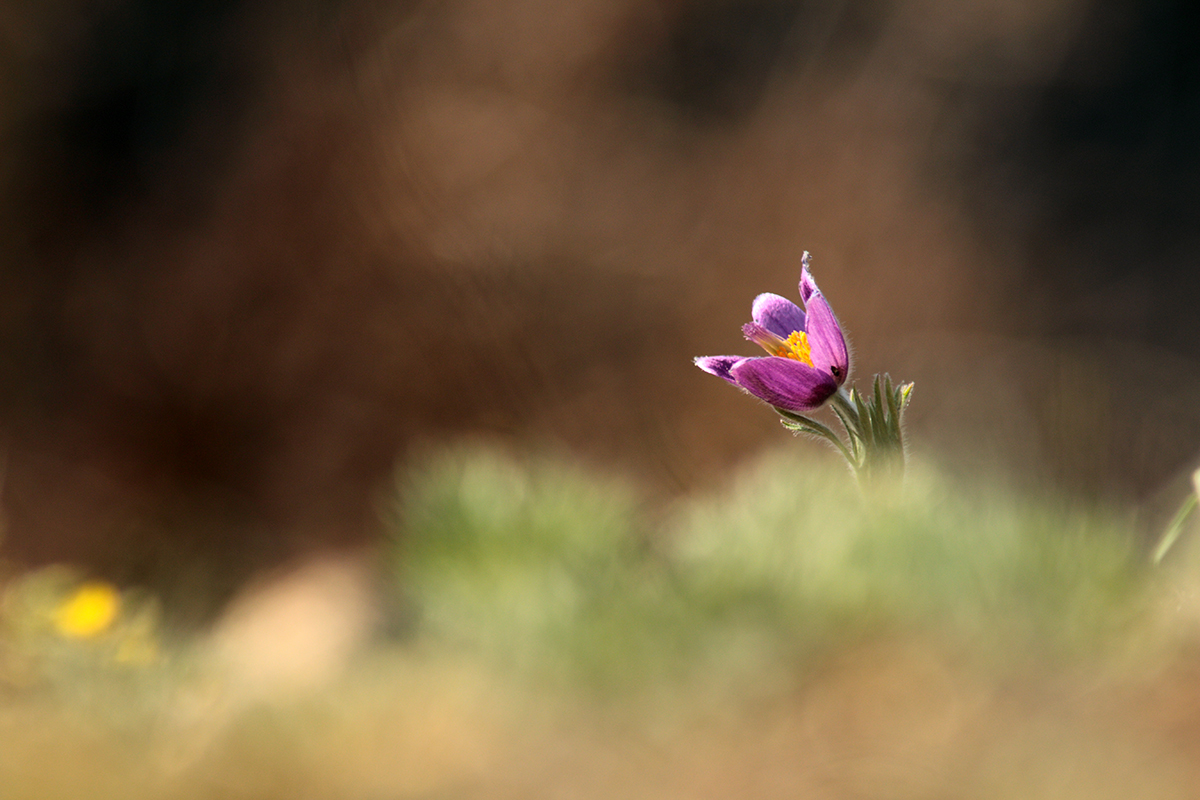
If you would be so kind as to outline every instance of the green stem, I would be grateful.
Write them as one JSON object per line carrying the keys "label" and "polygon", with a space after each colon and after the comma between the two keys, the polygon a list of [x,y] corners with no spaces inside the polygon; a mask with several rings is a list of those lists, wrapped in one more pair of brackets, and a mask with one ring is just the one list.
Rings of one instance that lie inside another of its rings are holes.
{"label": "green stem", "polygon": [[844,388],[839,388],[832,398],[832,402],[842,411],[846,418],[852,422],[857,430],[853,431],[847,431],[852,435],[857,435],[861,438],[861,431],[862,421],[855,405]]}
{"label": "green stem", "polygon": [[1153,563],[1158,564],[1173,545],[1180,535],[1185,521],[1192,511],[1198,506],[1198,495],[1194,492],[1188,496],[1168,527],[1155,550],[1152,557]]}

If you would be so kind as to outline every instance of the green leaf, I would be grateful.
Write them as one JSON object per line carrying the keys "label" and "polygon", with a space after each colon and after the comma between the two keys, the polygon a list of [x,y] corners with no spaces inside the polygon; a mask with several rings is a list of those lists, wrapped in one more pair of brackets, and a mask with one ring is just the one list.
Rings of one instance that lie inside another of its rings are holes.
{"label": "green leaf", "polygon": [[881,387],[880,377],[877,373],[873,381],[873,394],[871,400],[871,422],[874,438],[877,444],[881,445],[887,442],[889,438],[885,420]]}
{"label": "green leaf", "polygon": [[[1185,522],[1197,506],[1200,489],[1196,489],[1185,500],[1162,536],[1152,555],[1152,562],[1156,564],[1162,560],[1177,540],[1181,533]],[[1200,483],[1200,469],[1193,476],[1194,482]]]}
{"label": "green leaf", "polygon": [[902,447],[901,414],[901,409],[899,405],[898,394],[892,383],[889,374],[885,379],[885,391],[888,408],[889,420],[888,418],[889,431],[894,444],[898,447]]}
{"label": "green leaf", "polygon": [[829,428],[821,423],[807,417],[776,408],[777,413],[782,417],[781,422],[785,428],[797,432],[820,437],[825,439],[832,444],[853,467],[857,467],[857,461],[837,435]]}
{"label": "green leaf", "polygon": [[851,398],[857,410],[860,422],[860,431],[863,437],[863,442],[865,447],[868,451],[875,446],[875,439],[873,426],[870,423],[870,410],[862,398],[858,391],[855,389],[850,392]]}

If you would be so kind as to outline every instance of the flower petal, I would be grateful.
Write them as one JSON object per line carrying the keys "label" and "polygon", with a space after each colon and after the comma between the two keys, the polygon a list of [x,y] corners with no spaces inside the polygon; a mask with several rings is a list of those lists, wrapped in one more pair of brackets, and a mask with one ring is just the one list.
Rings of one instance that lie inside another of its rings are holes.
{"label": "flower petal", "polygon": [[714,357],[696,357],[693,362],[701,369],[711,374],[721,378],[735,385],[738,385],[730,373],[731,368],[740,361],[746,360],[746,356],[718,356]]}
{"label": "flower petal", "polygon": [[819,291],[813,291],[807,303],[807,327],[806,331],[811,349],[810,353],[813,365],[817,369],[831,374],[839,387],[845,381],[849,371],[849,356],[847,346],[840,326],[828,303]]}
{"label": "flower petal", "polygon": [[729,371],[736,384],[751,394],[772,406],[798,413],[809,412],[819,407],[837,391],[838,385],[830,374],[792,359],[773,357],[745,359],[733,365]]}
{"label": "flower petal", "polygon": [[808,251],[804,251],[801,261],[802,267],[802,275],[799,287],[799,291],[803,302],[807,305],[811,296],[819,291],[810,273],[810,255]]}
{"label": "flower petal", "polygon": [[798,305],[780,295],[769,293],[757,295],[752,306],[752,318],[755,323],[785,340],[795,331],[804,331],[805,313]]}

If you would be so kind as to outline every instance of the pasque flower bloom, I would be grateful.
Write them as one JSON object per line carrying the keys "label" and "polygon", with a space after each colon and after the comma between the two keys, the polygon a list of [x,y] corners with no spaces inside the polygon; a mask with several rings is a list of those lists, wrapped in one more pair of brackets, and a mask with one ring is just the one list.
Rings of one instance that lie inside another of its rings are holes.
{"label": "pasque flower bloom", "polygon": [[762,347],[770,355],[763,357],[725,356],[699,357],[694,360],[698,367],[729,382],[778,409],[803,414],[817,409],[833,396],[845,381],[850,368],[848,349],[840,326],[828,303],[813,281],[809,268],[809,254],[805,252],[802,259],[802,273],[799,289],[804,309],[784,297],[768,293],[757,296],[752,305],[752,321],[742,327],[746,339]]}

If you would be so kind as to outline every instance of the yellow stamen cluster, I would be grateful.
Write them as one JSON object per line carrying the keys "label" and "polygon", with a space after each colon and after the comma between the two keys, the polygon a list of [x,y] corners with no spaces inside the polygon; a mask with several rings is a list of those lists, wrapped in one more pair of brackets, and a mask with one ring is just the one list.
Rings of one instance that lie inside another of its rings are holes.
{"label": "yellow stamen cluster", "polygon": [[793,331],[786,341],[782,341],[773,354],[779,357],[790,358],[812,366],[811,349],[806,333],[801,331]]}

